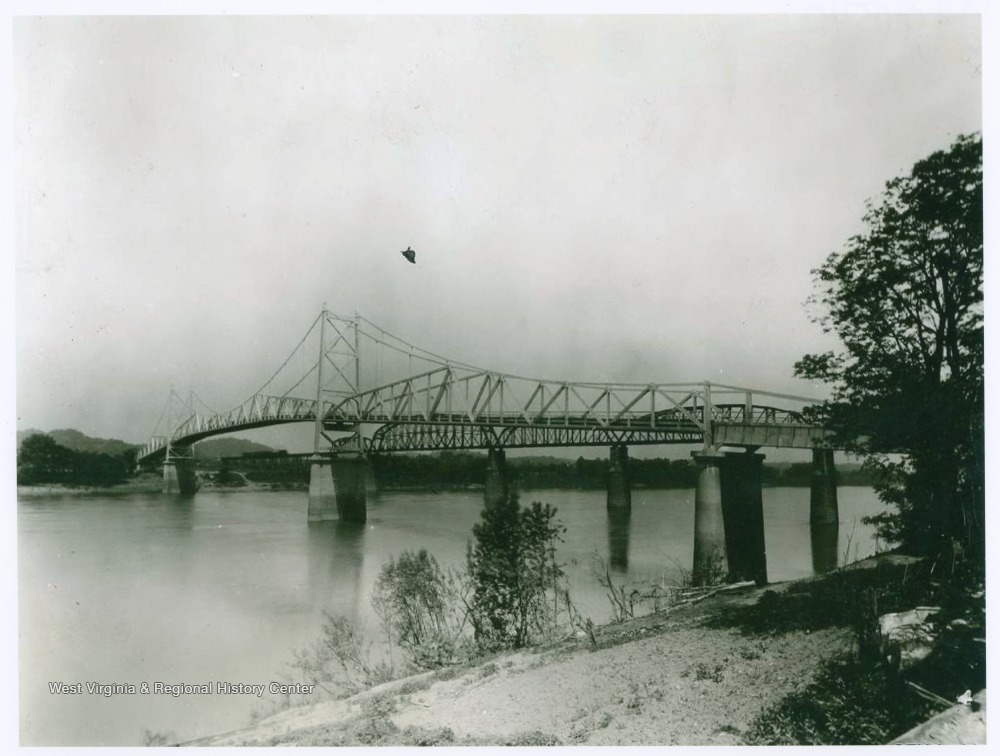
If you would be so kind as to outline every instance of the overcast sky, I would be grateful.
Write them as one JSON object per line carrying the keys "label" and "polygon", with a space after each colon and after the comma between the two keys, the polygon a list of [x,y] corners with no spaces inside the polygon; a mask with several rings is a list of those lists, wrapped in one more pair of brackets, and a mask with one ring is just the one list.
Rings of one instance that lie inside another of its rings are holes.
{"label": "overcast sky", "polygon": [[[94,436],[146,441],[171,385],[222,409],[248,398],[290,352],[325,302],[336,312],[358,312],[402,338],[455,359],[505,372],[555,379],[634,382],[713,381],[809,395],[825,392],[792,377],[793,363],[805,353],[835,346],[809,318],[810,271],[860,229],[865,202],[916,161],[982,127],[980,22],[977,16],[657,16],[220,17],[20,18],[14,24],[17,428],[75,428]],[[398,254],[408,244],[419,253],[414,266]]]}

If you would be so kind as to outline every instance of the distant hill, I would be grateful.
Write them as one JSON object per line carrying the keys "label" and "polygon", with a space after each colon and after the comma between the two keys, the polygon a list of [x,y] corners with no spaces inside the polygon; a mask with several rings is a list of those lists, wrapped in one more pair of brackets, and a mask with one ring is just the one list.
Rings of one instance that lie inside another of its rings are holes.
{"label": "distant hill", "polygon": [[[118,439],[92,438],[75,429],[62,429],[45,432],[34,429],[17,431],[18,447],[24,439],[35,434],[48,435],[59,445],[77,452],[103,453],[112,456],[117,456],[129,450],[138,449],[140,445],[128,443]],[[227,456],[239,456],[248,452],[270,452],[276,450],[271,447],[241,438],[218,438],[199,442],[195,446],[195,457],[202,459],[217,459]]]}
{"label": "distant hill", "polygon": [[195,457],[199,459],[219,459],[223,457],[237,457],[246,453],[261,452],[272,452],[277,450],[269,446],[241,438],[217,438],[202,441],[195,444]]}
{"label": "distant hill", "polygon": [[90,437],[75,429],[62,429],[45,432],[33,429],[17,431],[17,442],[19,447],[24,439],[32,435],[40,434],[49,436],[59,445],[77,452],[83,452],[105,454],[112,456],[118,456],[130,450],[136,449],[140,445],[128,443],[119,439],[107,439]]}

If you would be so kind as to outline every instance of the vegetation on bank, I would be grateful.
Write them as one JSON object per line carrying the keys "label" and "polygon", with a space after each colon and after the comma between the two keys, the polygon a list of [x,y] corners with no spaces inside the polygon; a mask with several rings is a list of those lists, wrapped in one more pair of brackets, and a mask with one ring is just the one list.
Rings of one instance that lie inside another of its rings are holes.
{"label": "vegetation on bank", "polygon": [[831,385],[833,400],[811,409],[813,419],[836,432],[836,447],[858,454],[878,477],[877,492],[896,512],[874,518],[885,540],[897,542],[910,552],[934,557],[965,551],[982,565],[985,555],[985,501],[982,139],[978,134],[958,138],[953,145],[918,162],[909,174],[889,181],[879,202],[870,202],[864,220],[866,228],[815,271],[817,322],[840,339],[841,350],[806,356],[795,365],[798,376]]}
{"label": "vegetation on bank", "polygon": [[[23,485],[56,484],[71,486],[116,486],[134,477],[137,447],[117,440],[93,439],[75,430],[25,434],[18,450],[18,484]],[[195,445],[196,466],[213,485],[237,488],[253,483],[298,490],[309,484],[309,455],[290,455],[244,439],[209,439]],[[377,487],[389,490],[438,490],[478,488],[484,484],[486,465],[483,453],[446,451],[438,453],[371,456],[371,477]],[[522,490],[555,489],[602,490],[606,487],[609,467],[608,459],[566,459],[549,456],[528,456],[508,459],[508,472],[513,485]],[[631,459],[628,466],[632,489],[694,488],[697,470],[689,459]],[[762,484],[774,487],[809,487],[812,463],[763,464]],[[838,465],[838,485],[874,485],[873,475],[856,464]]]}
{"label": "vegetation on bank", "polygon": [[49,435],[38,433],[29,436],[22,441],[17,453],[17,481],[19,485],[52,484],[102,486],[112,486],[128,480],[134,474],[136,453],[134,448],[114,454],[86,451],[75,451],[59,444]]}
{"label": "vegetation on bank", "polygon": [[[930,560],[896,562],[883,557],[867,568],[846,568],[793,585],[783,592],[766,591],[754,605],[723,609],[708,620],[709,628],[737,628],[747,636],[756,638],[794,633],[811,633],[830,627],[851,628],[856,643],[853,651],[825,661],[814,679],[761,713],[743,736],[746,743],[756,745],[874,745],[887,743],[951,704],[966,690],[977,691],[986,686],[985,589],[969,571],[969,562],[943,563]],[[925,657],[909,664],[904,657],[913,650],[881,632],[879,616],[911,610],[916,606],[929,607],[927,621],[913,637],[926,644]]]}
{"label": "vegetation on bank", "polygon": [[466,665],[502,650],[522,648],[551,638],[570,625],[574,615],[560,566],[555,562],[555,547],[565,529],[556,519],[556,509],[536,502],[525,508],[513,493],[504,501],[484,508],[469,541],[465,569],[443,569],[427,551],[405,552],[384,564],[375,585],[371,601],[389,645],[382,653],[355,623],[341,616],[328,615],[319,642],[296,653],[293,667],[304,683],[313,684],[332,695],[348,695],[383,682],[417,672]]}
{"label": "vegetation on bank", "polygon": [[[858,640],[855,654],[829,662],[815,681],[762,714],[746,739],[757,744],[879,744],[921,722],[933,707],[946,707],[960,694],[985,688],[985,493],[983,292],[983,188],[981,135],[970,135],[918,162],[909,174],[889,181],[880,201],[870,203],[864,219],[866,228],[816,270],[818,322],[841,340],[842,350],[805,356],[796,366],[798,376],[831,384],[833,399],[809,411],[814,420],[835,431],[837,447],[859,454],[876,477],[876,493],[895,510],[872,518],[884,540],[898,543],[901,552],[923,557],[920,569],[900,575],[837,572],[821,590],[807,588],[768,596],[736,620],[748,631],[777,632],[791,621],[801,628],[832,622],[850,623]],[[930,619],[936,642],[929,656],[904,672],[900,660],[901,650],[881,635],[878,614],[922,605],[939,607]]]}
{"label": "vegetation on bank", "polygon": [[[486,458],[480,453],[445,451],[431,454],[396,454],[370,457],[372,479],[377,487],[388,490],[440,490],[477,488],[485,484]],[[511,484],[522,490],[561,489],[604,490],[607,483],[610,462],[606,459],[565,459],[548,456],[511,457],[506,461]],[[307,456],[283,455],[246,455],[238,458],[225,458],[220,461],[219,474],[224,477],[238,471],[253,483],[300,485],[308,483],[309,463]],[[694,488],[697,469],[689,459],[630,459],[629,478],[633,489],[657,489]],[[762,474],[763,485],[773,487],[785,486],[808,487],[811,481],[811,462],[778,464],[764,464]],[[838,466],[838,485],[873,485],[873,477],[854,463]]]}

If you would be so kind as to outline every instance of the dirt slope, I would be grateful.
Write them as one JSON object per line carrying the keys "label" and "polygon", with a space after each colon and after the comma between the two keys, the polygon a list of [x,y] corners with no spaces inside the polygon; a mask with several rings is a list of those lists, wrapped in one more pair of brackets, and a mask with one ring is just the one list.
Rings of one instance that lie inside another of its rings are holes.
{"label": "dirt slope", "polygon": [[848,631],[831,630],[752,640],[730,629],[710,629],[700,626],[705,614],[716,610],[720,604],[755,601],[758,591],[749,589],[739,595],[721,596],[675,611],[601,629],[596,651],[584,637],[545,650],[505,655],[446,680],[438,673],[397,681],[349,698],[285,711],[244,730],[198,741],[192,745],[270,745],[567,744],[606,745],[737,744],[741,733],[761,709],[810,680],[822,660],[851,645]]}

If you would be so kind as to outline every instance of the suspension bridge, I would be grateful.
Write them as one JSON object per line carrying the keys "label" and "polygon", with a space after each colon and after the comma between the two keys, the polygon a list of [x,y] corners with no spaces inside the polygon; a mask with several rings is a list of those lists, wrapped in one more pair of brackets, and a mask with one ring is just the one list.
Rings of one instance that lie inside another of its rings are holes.
{"label": "suspension bridge", "polygon": [[139,465],[163,464],[165,493],[194,493],[195,487],[193,444],[212,436],[289,423],[311,423],[314,429],[308,519],[365,521],[366,460],[370,455],[412,451],[474,449],[487,450],[486,504],[506,496],[505,448],[600,446],[610,448],[608,510],[626,511],[632,506],[628,478],[628,446],[662,444],[700,445],[693,455],[699,471],[696,493],[696,572],[723,558],[731,571],[763,576],[763,526],[760,499],[760,447],[812,449],[814,469],[811,508],[813,523],[837,523],[835,475],[828,431],[807,421],[801,411],[815,399],[714,383],[621,383],[543,380],[484,369],[435,354],[394,336],[360,315],[345,318],[324,308],[283,363],[255,393],[228,411],[216,412],[191,395],[176,419],[168,411],[138,455]]}

